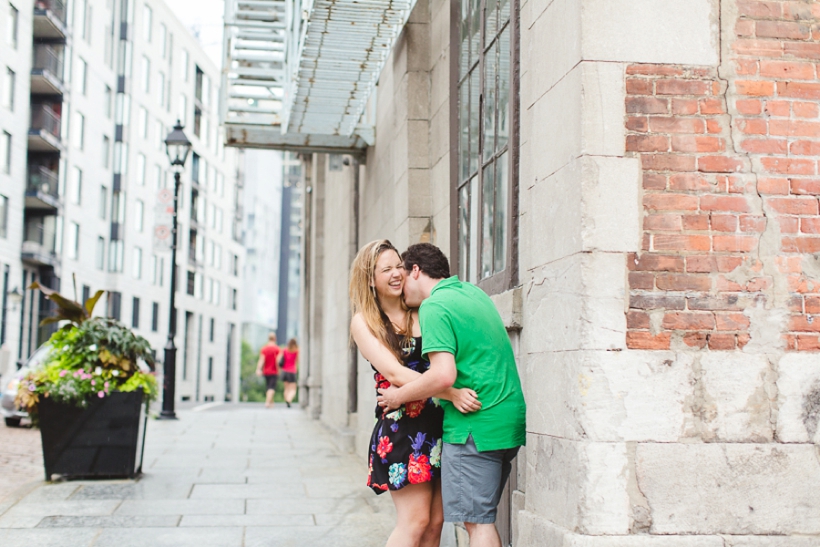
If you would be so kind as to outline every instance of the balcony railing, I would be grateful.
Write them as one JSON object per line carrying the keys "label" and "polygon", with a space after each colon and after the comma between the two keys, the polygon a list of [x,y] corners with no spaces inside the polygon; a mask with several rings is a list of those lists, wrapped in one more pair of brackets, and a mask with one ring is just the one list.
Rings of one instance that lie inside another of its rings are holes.
{"label": "balcony railing", "polygon": [[50,253],[54,253],[56,249],[55,245],[56,241],[56,232],[54,222],[30,221],[25,224],[25,233],[24,242],[32,243],[41,246],[43,251]]}
{"label": "balcony railing", "polygon": [[48,71],[61,82],[63,82],[63,65],[62,56],[51,46],[43,44],[39,44],[34,46],[33,71]]}
{"label": "balcony railing", "polygon": [[29,169],[27,188],[27,193],[40,193],[48,195],[56,199],[59,198],[58,191],[58,178],[57,173],[53,171],[44,165],[32,165]]}
{"label": "balcony railing", "polygon": [[60,117],[49,105],[45,104],[34,105],[33,103],[31,113],[31,128],[40,131],[44,131],[52,135],[58,139],[60,138],[61,121]]}
{"label": "balcony railing", "polygon": [[65,2],[62,0],[35,0],[34,7],[35,12],[40,11],[50,11],[58,20],[64,24],[66,23],[66,18],[67,12]]}

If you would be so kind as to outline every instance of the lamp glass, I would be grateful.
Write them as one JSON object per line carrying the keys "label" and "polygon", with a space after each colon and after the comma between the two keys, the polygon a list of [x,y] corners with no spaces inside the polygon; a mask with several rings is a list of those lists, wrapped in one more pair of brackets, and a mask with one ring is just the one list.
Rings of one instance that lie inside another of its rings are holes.
{"label": "lamp glass", "polygon": [[184,165],[191,147],[191,143],[183,131],[183,127],[178,120],[176,124],[165,140],[166,149],[171,165],[182,167]]}

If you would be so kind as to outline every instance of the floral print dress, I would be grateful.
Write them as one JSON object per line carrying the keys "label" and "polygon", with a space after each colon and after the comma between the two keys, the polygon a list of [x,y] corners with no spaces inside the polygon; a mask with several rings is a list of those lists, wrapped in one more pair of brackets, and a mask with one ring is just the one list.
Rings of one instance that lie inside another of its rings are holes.
{"label": "floral print dress", "polygon": [[[369,470],[367,484],[377,495],[389,490],[398,490],[407,485],[428,482],[439,476],[441,460],[443,412],[437,400],[431,399],[409,402],[394,411],[383,413],[380,407],[376,407],[376,422],[371,438],[369,453]],[[429,369],[429,362],[422,358],[421,352],[422,346],[420,336],[409,340],[409,345],[403,352],[403,362],[406,367],[421,373]],[[375,368],[376,389],[391,387],[389,383]]]}

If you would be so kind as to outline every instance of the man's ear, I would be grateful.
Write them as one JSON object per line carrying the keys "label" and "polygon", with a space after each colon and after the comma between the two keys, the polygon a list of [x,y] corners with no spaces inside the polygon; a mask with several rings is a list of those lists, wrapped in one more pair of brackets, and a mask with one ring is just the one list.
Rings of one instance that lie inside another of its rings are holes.
{"label": "man's ear", "polygon": [[418,265],[414,265],[411,274],[412,275],[414,280],[418,280],[419,276],[421,273],[420,269]]}

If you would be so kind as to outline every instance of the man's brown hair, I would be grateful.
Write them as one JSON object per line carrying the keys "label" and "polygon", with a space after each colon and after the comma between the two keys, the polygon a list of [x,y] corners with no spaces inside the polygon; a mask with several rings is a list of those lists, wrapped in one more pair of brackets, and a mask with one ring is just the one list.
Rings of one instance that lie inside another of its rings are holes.
{"label": "man's brown hair", "polygon": [[450,276],[450,269],[448,259],[438,247],[429,243],[419,243],[410,246],[401,256],[405,270],[411,271],[413,267],[417,265],[422,272],[433,279],[443,279]]}

